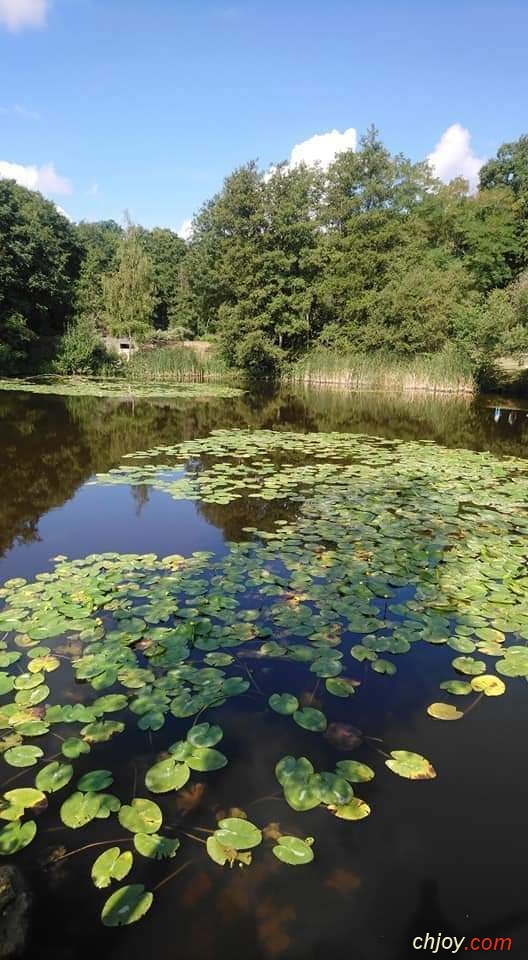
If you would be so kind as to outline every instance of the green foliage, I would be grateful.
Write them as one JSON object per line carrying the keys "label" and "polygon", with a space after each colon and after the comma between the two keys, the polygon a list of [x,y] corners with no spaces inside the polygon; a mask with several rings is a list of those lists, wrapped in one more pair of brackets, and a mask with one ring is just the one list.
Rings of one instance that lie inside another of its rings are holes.
{"label": "green foliage", "polygon": [[103,321],[107,330],[115,336],[125,336],[140,343],[146,339],[152,329],[154,312],[156,301],[153,265],[143,249],[137,228],[129,223],[117,250],[115,267],[112,272],[104,276],[102,281],[103,301]]}
{"label": "green foliage", "polygon": [[[275,345],[260,331],[255,331],[246,335],[234,348],[234,354],[230,354],[232,362],[234,357],[234,365],[240,368],[248,377],[256,379],[275,379],[280,375],[281,363],[284,358],[284,354],[281,348]],[[226,346],[223,354],[227,353]]]}
{"label": "green foliage", "polygon": [[61,375],[96,375],[104,369],[109,370],[117,361],[109,354],[105,348],[100,335],[97,331],[93,320],[88,315],[82,315],[69,324],[60,342],[56,358],[53,365],[56,372]]}
{"label": "green foliage", "polygon": [[59,334],[71,315],[75,280],[78,274],[80,262],[80,250],[75,229],[50,201],[46,200],[39,194],[18,185],[12,180],[0,180],[0,371],[11,372],[27,358],[28,350],[34,338]]}

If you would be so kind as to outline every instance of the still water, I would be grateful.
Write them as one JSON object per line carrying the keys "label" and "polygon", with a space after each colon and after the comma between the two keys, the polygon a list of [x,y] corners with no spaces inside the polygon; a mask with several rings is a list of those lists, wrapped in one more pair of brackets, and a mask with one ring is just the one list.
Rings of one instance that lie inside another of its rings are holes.
{"label": "still water", "polygon": [[[51,832],[18,856],[35,893],[33,927],[26,960],[69,960],[92,957],[138,960],[148,955],[160,960],[222,960],[233,957],[317,960],[330,954],[338,960],[406,960],[414,955],[413,938],[430,933],[453,937],[512,937],[511,957],[528,956],[528,845],[526,823],[528,800],[525,736],[528,708],[525,685],[518,680],[504,696],[483,703],[458,726],[430,721],[423,706],[435,698],[449,658],[439,646],[409,656],[395,683],[365,682],[358,705],[318,694],[330,721],[351,722],[373,737],[432,757],[440,776],[434,781],[410,785],[379,766],[368,796],[376,815],[358,823],[340,822],[319,809],[298,815],[270,796],[278,790],[272,771],[278,755],[307,753],[324,770],[326,746],[298,728],[286,730],[249,698],[221,710],[229,767],[208,779],[204,791],[180,812],[188,832],[236,803],[262,824],[279,821],[283,831],[317,836],[317,860],[303,871],[256,861],[249,870],[218,868],[198,851],[182,875],[160,887],[153,909],[139,924],[117,931],[103,929],[97,920],[102,898],[89,881],[93,850],[51,870],[39,867],[55,841]],[[381,437],[432,441],[450,447],[490,451],[499,456],[528,456],[528,407],[509,401],[394,397],[373,393],[346,395],[335,392],[286,390],[279,393],[205,402],[161,401],[131,402],[0,393],[2,496],[0,503],[0,582],[19,575],[29,579],[52,567],[51,558],[60,553],[72,558],[108,551],[188,555],[200,549],[225,554],[227,541],[247,539],[243,526],[271,529],[274,519],[288,517],[288,506],[244,499],[224,505],[175,501],[160,491],[142,487],[89,485],[90,478],[119,464],[125,453],[203,436],[218,428],[356,432]],[[121,757],[119,739],[102,745],[99,764],[117,771],[115,793],[130,794],[130,779],[146,764],[144,735],[137,740],[135,763]],[[100,838],[111,837],[116,825],[101,822]],[[152,865],[152,886],[159,880],[158,864]],[[149,886],[149,860],[141,881]],[[273,661],[273,672],[290,669]],[[358,752],[357,758],[368,763],[370,754]],[[87,843],[79,830],[73,843]],[[169,861],[167,876],[178,863]]]}

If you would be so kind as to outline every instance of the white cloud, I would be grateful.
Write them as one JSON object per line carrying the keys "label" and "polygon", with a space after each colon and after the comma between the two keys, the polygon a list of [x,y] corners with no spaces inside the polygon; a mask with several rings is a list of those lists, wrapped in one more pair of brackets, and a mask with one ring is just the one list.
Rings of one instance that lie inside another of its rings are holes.
{"label": "white cloud", "polygon": [[55,203],[56,210],[63,216],[68,220],[73,223],[73,218],[68,214],[66,210],[59,205]]}
{"label": "white cloud", "polygon": [[187,241],[191,239],[193,231],[192,228],[192,218],[188,218],[183,221],[180,226],[177,230],[177,234],[184,240]]}
{"label": "white cloud", "polygon": [[41,27],[45,25],[49,6],[49,0],[0,0],[0,24],[6,25],[8,29],[15,32],[27,27]]}
{"label": "white cloud", "polygon": [[326,171],[339,153],[357,149],[357,132],[353,127],[341,132],[336,129],[322,134],[317,134],[293,147],[290,155],[289,166],[294,167],[304,164],[308,166],[314,166],[318,164]]}
{"label": "white cloud", "polygon": [[486,159],[475,156],[472,148],[470,131],[458,123],[454,123],[444,132],[433,150],[427,158],[436,176],[446,183],[457,177],[462,177],[467,180],[471,191],[476,190],[479,171]]}
{"label": "white cloud", "polygon": [[33,190],[37,190],[47,194],[72,194],[72,186],[69,180],[57,174],[52,163],[39,167],[32,165],[24,165],[0,160],[0,178],[14,179],[19,184]]}

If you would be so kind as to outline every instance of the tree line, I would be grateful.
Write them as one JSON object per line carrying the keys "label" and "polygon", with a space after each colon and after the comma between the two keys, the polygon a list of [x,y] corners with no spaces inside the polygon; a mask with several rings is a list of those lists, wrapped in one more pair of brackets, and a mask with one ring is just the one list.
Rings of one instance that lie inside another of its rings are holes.
{"label": "tree line", "polygon": [[0,372],[13,374],[36,366],[47,342],[56,346],[55,368],[68,372],[77,365],[93,371],[104,360],[100,332],[162,342],[165,330],[176,338],[213,338],[228,365],[268,375],[315,348],[410,356],[455,348],[478,364],[488,357],[528,352],[528,135],[506,144],[481,169],[478,190],[471,194],[464,179],[441,184],[426,162],[414,163],[401,154],[391,155],[373,127],[361,139],[357,150],[340,153],[328,169],[282,164],[264,172],[252,161],[227,176],[222,188],[195,216],[189,243],[167,229],[146,230],[127,221],[123,228],[113,221],[70,223],[51,202],[9,180],[0,180]]}

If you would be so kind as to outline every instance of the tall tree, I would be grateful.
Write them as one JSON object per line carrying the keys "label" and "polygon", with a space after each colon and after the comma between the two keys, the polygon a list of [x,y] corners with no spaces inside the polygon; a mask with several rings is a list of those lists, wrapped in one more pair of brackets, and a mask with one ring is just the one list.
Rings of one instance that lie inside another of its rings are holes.
{"label": "tall tree", "polygon": [[96,326],[102,327],[104,320],[103,278],[112,271],[115,265],[118,248],[123,235],[123,230],[114,220],[90,222],[83,221],[77,225],[77,232],[83,253],[80,273],[75,292],[75,311],[77,315],[89,318]]}
{"label": "tall tree", "polygon": [[154,325],[157,329],[184,328],[184,323],[182,301],[185,295],[185,280],[183,272],[183,262],[186,252],[186,244],[177,234],[168,229],[155,228],[151,230],[139,230],[139,239],[152,264],[156,301],[154,313]]}
{"label": "tall tree", "polygon": [[126,336],[139,342],[145,340],[153,328],[153,316],[156,303],[153,265],[144,251],[136,227],[129,222],[118,249],[115,268],[110,274],[103,276],[104,323],[109,332],[117,336]]}
{"label": "tall tree", "polygon": [[73,288],[79,270],[80,252],[74,228],[49,200],[9,180],[0,180],[0,362],[6,370],[26,358],[29,347],[36,338],[60,333],[72,312]]}

